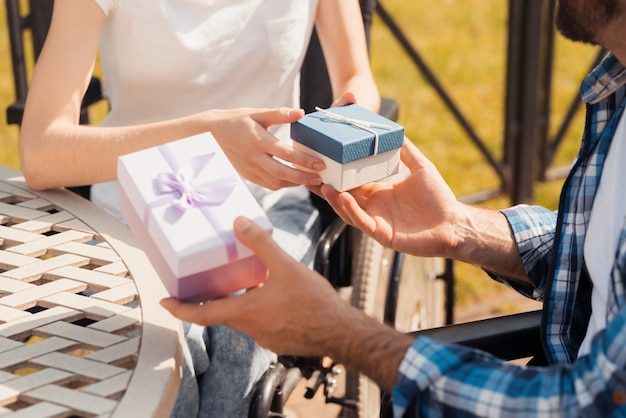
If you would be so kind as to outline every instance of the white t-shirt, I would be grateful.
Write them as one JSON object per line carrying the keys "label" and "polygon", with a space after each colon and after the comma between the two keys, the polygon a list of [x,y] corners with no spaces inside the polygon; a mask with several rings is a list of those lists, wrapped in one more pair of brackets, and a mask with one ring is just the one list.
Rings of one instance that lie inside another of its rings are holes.
{"label": "white t-shirt", "polygon": [[[240,107],[299,107],[299,72],[312,31],[318,0],[95,0],[107,16],[101,42],[101,60],[103,75],[103,89],[111,104],[111,110],[103,126],[124,126],[166,120],[211,109],[226,109]],[[116,181],[93,185],[91,199],[119,218],[119,185]],[[280,199],[307,199],[308,191],[302,187],[284,189],[273,193],[249,182],[252,192],[266,210]],[[272,128],[273,134],[289,142],[289,125]]]}
{"label": "white t-shirt", "polygon": [[584,255],[585,263],[593,284],[591,301],[592,305],[592,312],[587,332],[578,354],[580,356],[588,353],[592,339],[600,331],[606,328],[607,306],[611,270],[615,262],[615,256],[621,229],[626,221],[626,194],[624,194],[624,179],[626,179],[626,119],[625,112],[621,117],[605,161],[597,193],[594,201],[584,245]]}

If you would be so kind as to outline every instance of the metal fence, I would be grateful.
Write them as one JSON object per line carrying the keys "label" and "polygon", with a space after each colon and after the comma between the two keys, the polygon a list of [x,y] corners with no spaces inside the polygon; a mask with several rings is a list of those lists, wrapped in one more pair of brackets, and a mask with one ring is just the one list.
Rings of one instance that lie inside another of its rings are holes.
{"label": "metal fence", "polygon": [[[377,0],[375,11],[417,69],[444,104],[451,116],[459,125],[472,143],[480,152],[499,180],[499,186],[491,190],[482,190],[467,196],[462,196],[461,200],[471,203],[479,203],[495,197],[507,196],[511,204],[532,203],[534,186],[539,182],[558,178],[565,175],[568,168],[551,169],[554,158],[581,104],[578,91],[572,92],[572,98],[564,118],[558,121],[551,121],[550,109],[552,90],[555,30],[552,22],[557,0],[508,0],[508,38],[506,64],[506,75],[503,147],[502,158],[496,158],[448,92],[443,84],[385,6],[385,0]],[[454,263],[448,259],[444,274],[440,278],[446,282],[446,322],[452,323],[454,312]],[[596,66],[607,52],[599,48],[591,67]],[[556,122],[557,129],[554,136],[549,135],[549,125]]]}

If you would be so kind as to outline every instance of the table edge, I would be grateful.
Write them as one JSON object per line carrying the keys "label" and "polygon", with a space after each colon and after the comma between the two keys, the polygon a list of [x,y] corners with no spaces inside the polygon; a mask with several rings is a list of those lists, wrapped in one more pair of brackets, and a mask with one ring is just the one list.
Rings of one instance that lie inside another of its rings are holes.
{"label": "table edge", "polygon": [[[182,347],[183,331],[181,322],[160,306],[159,301],[169,295],[144,252],[140,248],[129,228],[107,212],[93,203],[65,189],[55,189],[44,191],[31,191],[20,172],[7,167],[0,167],[0,180],[43,198],[61,207],[75,216],[105,239],[121,257],[131,273],[140,296],[143,324],[142,341],[139,351],[138,363],[132,374],[126,393],[112,414],[113,417],[144,416],[151,416],[155,417],[168,416],[175,403],[182,373]],[[158,403],[153,402],[155,394],[162,394]]]}

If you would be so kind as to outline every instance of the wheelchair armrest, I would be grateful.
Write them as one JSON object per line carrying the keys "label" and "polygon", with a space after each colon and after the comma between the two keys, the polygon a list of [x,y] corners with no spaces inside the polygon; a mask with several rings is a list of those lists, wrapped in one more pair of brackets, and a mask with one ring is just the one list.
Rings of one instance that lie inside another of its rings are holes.
{"label": "wheelchair armrest", "polygon": [[8,125],[17,124],[17,125],[21,124],[22,117],[24,110],[25,105],[24,100],[18,100],[6,108],[6,120]]}
{"label": "wheelchair armrest", "polygon": [[381,103],[380,108],[378,113],[382,116],[388,119],[393,121],[397,121],[399,116],[399,105],[397,101],[391,98],[387,97],[381,97]]}
{"label": "wheelchair armrest", "polygon": [[290,368],[286,368],[282,363],[278,362],[270,366],[260,380],[251,403],[248,418],[266,418],[270,416],[270,409],[275,410],[282,411],[283,406],[293,391],[302,376],[301,372],[297,367]]}
{"label": "wheelchair armrest", "polygon": [[316,247],[313,269],[328,279],[330,278],[330,254],[333,249],[335,244],[347,226],[343,220],[340,217],[336,216],[328,225],[324,230],[318,240]]}
{"label": "wheelchair armrest", "polygon": [[410,334],[415,337],[424,335],[442,342],[459,344],[486,351],[504,360],[513,360],[533,356],[543,352],[540,340],[540,326],[542,314],[540,310],[503,316],[470,322],[417,331]]}

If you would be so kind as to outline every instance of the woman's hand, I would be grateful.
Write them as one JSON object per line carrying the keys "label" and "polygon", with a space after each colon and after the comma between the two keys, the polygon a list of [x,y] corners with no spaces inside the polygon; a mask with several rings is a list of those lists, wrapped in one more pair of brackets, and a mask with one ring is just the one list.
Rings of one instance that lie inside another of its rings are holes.
{"label": "woman's hand", "polygon": [[292,123],[300,119],[304,114],[302,110],[286,108],[270,109],[243,109],[210,111],[210,130],[233,165],[242,176],[255,183],[272,190],[300,185],[317,186],[321,184],[321,177],[314,172],[325,169],[324,163],[320,160],[294,148],[289,142],[282,141],[267,131],[272,125]]}
{"label": "woman's hand", "polygon": [[350,91],[346,91],[337,99],[332,103],[331,107],[341,106],[351,104],[356,104],[357,102],[356,94],[354,92]]}

